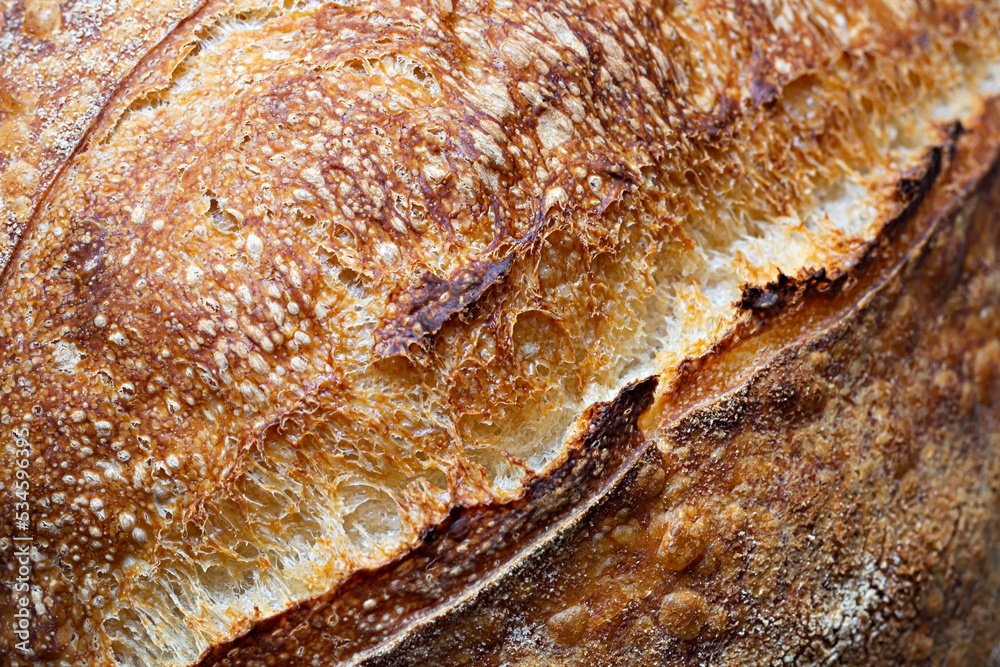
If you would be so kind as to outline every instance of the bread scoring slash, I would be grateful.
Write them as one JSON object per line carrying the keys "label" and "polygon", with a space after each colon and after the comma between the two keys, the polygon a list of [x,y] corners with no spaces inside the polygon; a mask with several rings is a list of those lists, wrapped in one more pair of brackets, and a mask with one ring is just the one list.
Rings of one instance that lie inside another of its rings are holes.
{"label": "bread scoring slash", "polygon": [[[499,664],[670,664],[688,660],[768,662],[782,647],[793,661],[869,664],[989,649],[999,622],[981,619],[996,586],[997,479],[997,236],[991,232],[1000,91],[1000,6],[995,2],[425,2],[163,2],[98,12],[85,3],[28,0],[5,7],[0,32],[3,54],[0,107],[0,211],[7,225],[0,281],[0,433],[5,514],[0,522],[1,618],[27,619],[0,629],[0,653],[10,665],[212,665],[441,664],[444,655]],[[908,393],[907,404],[935,417],[939,441],[899,417],[888,382],[922,387],[954,403],[947,415]],[[858,534],[806,511],[833,481],[858,492]],[[847,419],[842,447],[821,449],[829,404]],[[904,623],[869,621],[920,600],[937,610]],[[984,597],[980,610],[925,601],[932,590]],[[895,322],[910,322],[912,345],[893,346],[885,337]],[[921,498],[926,512],[905,516],[885,496]],[[914,522],[938,522],[956,537],[923,539]],[[576,595],[557,582],[586,563]],[[762,617],[774,624],[777,640],[751,631]],[[952,285],[952,299],[927,291],[925,284]],[[977,618],[963,636],[948,619]],[[967,483],[943,489],[940,479],[955,474]],[[953,577],[958,557],[971,580]],[[896,523],[867,522],[881,511]]]}

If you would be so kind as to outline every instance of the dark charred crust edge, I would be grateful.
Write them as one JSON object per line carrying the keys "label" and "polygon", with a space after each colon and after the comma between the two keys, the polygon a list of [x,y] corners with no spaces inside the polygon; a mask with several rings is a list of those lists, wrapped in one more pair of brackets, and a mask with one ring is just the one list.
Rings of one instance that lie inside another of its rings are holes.
{"label": "dark charred crust edge", "polygon": [[769,282],[763,287],[747,284],[743,286],[741,298],[735,305],[741,310],[749,311],[758,316],[776,313],[797,299],[800,293],[827,293],[839,289],[843,284],[843,274],[836,279],[829,279],[826,268],[815,270],[809,270],[796,279],[780,273],[776,281]]}
{"label": "dark charred crust edge", "polygon": [[[377,357],[407,356],[412,358],[411,351],[415,348],[427,353],[429,342],[452,317],[464,313],[506,280],[519,257],[531,250],[544,235],[547,215],[544,201],[537,201],[534,223],[523,237],[513,239],[500,230],[484,255],[455,270],[445,278],[429,273],[424,275],[417,285],[401,290],[394,294],[375,336],[374,352]],[[602,215],[609,207],[623,198],[627,192],[638,185],[641,175],[626,165],[600,161],[592,164],[592,170],[611,178],[615,186],[602,196],[600,205],[591,215]],[[490,255],[506,245],[508,249],[497,259],[491,259]]]}
{"label": "dark charred crust edge", "polygon": [[[838,319],[828,326],[776,351],[764,366],[758,366],[725,391],[715,395],[716,402],[695,404],[676,381],[666,388],[683,407],[667,417],[662,428],[683,438],[685,433],[695,430],[716,429],[737,417],[742,411],[753,404],[752,397],[765,391],[768,382],[788,369],[790,363],[811,351],[826,349],[845,335],[850,322],[860,320],[872,304],[859,302],[864,295],[875,291],[882,292],[886,283],[879,283],[871,290],[863,290],[861,294],[843,294],[847,286],[867,269],[876,270],[874,253],[890,242],[893,232],[912,219],[924,197],[931,189],[940,173],[940,150],[933,149],[926,170],[900,213],[884,225],[878,237],[866,246],[864,253],[853,266],[830,279],[825,269],[807,271],[795,279],[782,274],[764,288],[746,287],[740,306],[746,301],[755,318],[752,329],[747,329],[742,336],[733,331],[718,348],[700,358],[691,360],[684,366],[691,371],[690,383],[695,384],[703,366],[724,354],[732,352],[742,340],[786,321],[802,303],[814,303],[819,299],[832,300],[841,295],[854,304],[847,319]],[[447,640],[435,633],[436,625],[428,624],[410,629],[396,644],[376,653],[356,656],[349,664],[373,667],[412,663],[401,656],[427,642]],[[920,261],[928,247],[927,241],[937,233],[950,212],[950,208],[931,220],[924,234],[914,248],[908,245],[903,253],[894,253],[890,273],[899,273],[904,265]],[[655,448],[654,441],[646,439],[623,474],[621,483],[609,488],[592,510],[597,511],[616,498],[636,475],[642,462]],[[527,549],[525,559],[516,565],[525,572],[543,567],[548,549]],[[574,532],[572,525],[558,526],[560,539],[571,539]],[[482,600],[489,606],[487,597],[468,600],[469,613],[479,609]],[[496,589],[501,597],[505,596],[505,582],[498,581]],[[444,610],[451,619],[460,610],[456,607]],[[762,307],[758,305],[760,299],[771,301]]]}
{"label": "dark charred crust edge", "polygon": [[[803,364],[812,367],[811,354],[827,354],[838,345],[852,338],[859,327],[906,291],[906,285],[916,280],[935,280],[921,277],[927,267],[935,278],[949,274],[956,280],[964,255],[960,253],[935,266],[935,255],[940,256],[943,244],[939,241],[956,235],[963,236],[969,231],[960,229],[969,221],[958,214],[962,204],[984,183],[996,183],[1000,175],[1000,148],[998,144],[986,162],[988,170],[934,203],[939,205],[919,221],[916,240],[892,255],[896,260],[888,267],[878,266],[881,279],[858,294],[846,295],[853,304],[845,316],[827,320],[824,326],[782,348],[725,394],[716,396],[717,400],[699,404],[660,420],[656,430],[681,443],[701,437],[721,438],[721,434],[746,428],[746,424],[774,419],[768,414],[777,399],[774,389],[809,385],[814,375],[800,370]],[[538,572],[549,573],[566,565],[559,562],[553,563],[547,553],[536,553],[522,565],[523,578],[506,581],[488,598],[480,598],[465,612],[473,618],[518,618],[520,613],[530,613],[517,606],[526,596],[524,589],[545,580]],[[435,625],[430,631],[410,637],[390,655],[363,662],[365,667],[396,667],[425,664],[428,656],[438,657],[468,646],[455,639],[458,622]],[[647,440],[647,448],[626,475],[624,483],[606,497],[594,512],[594,516],[607,516],[608,509],[628,504],[625,498],[647,457],[654,461],[661,460],[655,449],[655,439]],[[727,634],[705,639],[705,646],[718,646],[727,640]],[[578,535],[572,534],[563,537],[571,545]],[[606,655],[600,664],[626,664],[610,661]],[[523,663],[542,666],[543,660]],[[428,645],[436,647],[432,653],[423,650]]]}
{"label": "dark charred crust edge", "polygon": [[[951,272],[947,261],[933,268],[935,254],[941,254],[940,238],[967,234],[954,199],[931,217],[917,243],[909,246],[889,272],[886,280],[875,285],[848,315],[778,351],[765,365],[757,368],[736,387],[715,401],[699,405],[662,422],[657,430],[680,444],[702,438],[724,440],[725,435],[747,429],[747,424],[761,424],[774,419],[775,401],[780,403],[788,399],[775,393],[776,388],[809,387],[815,377],[802,367],[813,368],[812,354],[826,355],[838,346],[857,337],[857,333],[873,315],[896,301],[914,279],[925,280],[923,270],[929,267],[934,277]],[[533,618],[530,605],[524,604],[533,585],[543,585],[551,571],[565,571],[566,561],[552,561],[551,552],[534,553],[522,565],[519,575],[498,586],[491,596],[478,599],[464,613],[488,623],[494,618],[510,619]],[[407,639],[389,655],[363,662],[364,667],[402,667],[406,665],[438,664],[432,660],[468,646],[465,631],[471,624],[452,615],[448,620]],[[593,514],[598,517],[611,516],[618,507],[627,506],[635,500],[628,497],[646,460],[660,466],[662,461],[655,445],[658,438],[647,440],[646,449],[627,473],[623,483],[607,496]],[[691,644],[712,650],[733,639],[728,633],[704,637]],[[603,655],[596,664],[629,664],[620,653],[612,656]],[[995,162],[993,168],[980,182],[996,182],[1000,175],[1000,162]],[[517,664],[545,665],[544,647],[536,660]],[[579,529],[563,537],[567,544],[576,544]],[[949,261],[953,269],[960,266],[964,255],[958,254]],[[965,189],[956,196],[959,203],[966,200],[970,189]],[[796,403],[792,410],[811,409]],[[493,641],[491,636],[483,633],[483,641]],[[577,643],[585,645],[591,641],[585,637]],[[423,649],[428,646],[435,647],[429,653]],[[711,653],[697,654],[703,658]]]}
{"label": "dark charred crust edge", "polygon": [[[698,379],[743,342],[775,329],[776,322],[787,322],[806,305],[833,307],[837,301],[848,301],[856,311],[865,296],[882,288],[887,277],[915,254],[921,254],[943,220],[981,183],[1000,161],[1000,146],[984,141],[987,136],[994,140],[1000,130],[1000,99],[989,102],[980,119],[981,128],[972,131],[957,120],[942,126],[943,144],[927,150],[923,166],[912,169],[897,181],[895,190],[901,206],[895,215],[886,221],[876,236],[853,254],[854,258],[835,271],[821,269],[804,271],[796,279],[781,275],[764,287],[744,285],[741,300],[733,304],[746,316],[704,355],[683,361],[672,379],[661,388],[664,397],[657,401],[660,406],[668,395],[674,404],[670,412],[674,419],[708,398],[745,382],[758,365],[752,364],[725,388],[715,386],[707,392]],[[972,165],[966,172],[954,178],[948,173],[962,147],[964,136],[984,134],[971,140],[983,142],[978,148],[967,147],[965,159]],[[936,210],[927,213],[931,218],[918,225],[913,222],[924,210],[921,206],[932,193],[943,175],[946,182]],[[827,315],[826,321],[844,318],[844,311]]]}
{"label": "dark charred crust edge", "polygon": [[[944,155],[954,155],[961,132],[961,123],[956,123],[959,129],[948,131],[949,143],[929,149],[921,166],[913,169],[903,175],[895,184],[895,191],[902,207],[898,214],[886,223],[875,238],[861,252],[856,262],[843,268],[830,271],[826,268],[807,269],[794,278],[780,272],[776,280],[761,286],[746,284],[742,287],[741,299],[733,305],[740,310],[749,313],[758,323],[802,303],[803,299],[819,296],[830,298],[835,297],[842,291],[853,275],[862,271],[875,257],[877,250],[890,244],[897,238],[899,229],[912,217],[934,185],[942,171]],[[753,332],[743,331],[744,336]]]}
{"label": "dark charred crust edge", "polygon": [[224,665],[286,650],[287,641],[299,632],[321,628],[331,650],[326,657],[331,664],[341,661],[362,662],[387,651],[413,631],[440,616],[463,608],[531,554],[539,552],[587,515],[620,482],[648,448],[637,425],[640,415],[652,404],[658,380],[652,376],[627,386],[614,400],[593,406],[584,417],[589,424],[561,463],[551,474],[533,479],[524,495],[512,502],[455,508],[441,524],[429,530],[416,547],[382,568],[357,571],[335,589],[258,623],[242,636],[208,650],[196,664],[200,667]]}

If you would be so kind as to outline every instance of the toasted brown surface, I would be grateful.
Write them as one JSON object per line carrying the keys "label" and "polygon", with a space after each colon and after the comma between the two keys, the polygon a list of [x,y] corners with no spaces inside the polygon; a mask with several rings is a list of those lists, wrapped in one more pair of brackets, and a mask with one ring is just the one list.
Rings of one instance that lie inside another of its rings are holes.
{"label": "toasted brown surface", "polygon": [[[987,664],[1000,637],[1000,575],[996,574],[1000,460],[997,400],[1000,383],[1000,233],[996,225],[1000,180],[997,144],[981,134],[1000,131],[1000,116],[992,115],[980,132],[947,148],[948,164],[935,166],[911,208],[874,247],[848,281],[787,280],[752,292],[781,294],[769,317],[701,361],[667,393],[645,439],[629,437],[630,429],[594,421],[631,465],[602,468],[603,488],[574,464],[537,483],[520,503],[502,506],[499,523],[490,509],[476,508],[454,515],[419,548],[380,572],[359,574],[336,589],[210,652],[201,665],[245,665],[277,654],[281,664],[309,665],[318,657],[334,664],[394,665],[708,664]],[[710,367],[745,358],[750,346],[774,356],[745,379],[727,372],[721,387]],[[544,538],[524,529],[522,502],[547,519]],[[583,520],[559,520],[550,513],[562,501],[587,511]],[[625,418],[636,387],[606,408]],[[604,460],[602,449],[584,445],[581,454]],[[566,475],[579,476],[571,492],[558,484]]]}
{"label": "toasted brown surface", "polygon": [[6,1],[0,4],[0,184],[0,269],[5,268],[20,236],[51,183],[118,86],[139,62],[164,36],[201,4],[201,0],[144,0],[121,5],[105,2],[41,0]]}
{"label": "toasted brown surface", "polygon": [[[898,269],[857,307],[782,350],[774,360],[725,396],[651,426],[642,459],[603,505],[471,602],[458,605],[392,648],[357,665],[652,665],[889,664],[994,665],[1000,652],[1000,512],[1000,225],[1000,172],[995,168],[985,181],[930,221],[931,229]],[[310,664],[310,634],[286,632],[277,652],[306,649],[301,659],[289,657],[283,664]],[[212,664],[250,664],[250,649],[232,661]]]}
{"label": "toasted brown surface", "polygon": [[[942,220],[940,238],[967,238],[948,207],[989,216],[970,194],[996,159],[995,95],[1000,93],[1000,8],[993,3],[734,4],[531,2],[221,2],[107,12],[87,40],[66,41],[74,6],[15,6],[5,13],[0,39],[15,56],[1,66],[12,93],[2,98],[0,174],[14,253],[0,277],[0,420],[5,506],[22,503],[0,520],[0,566],[12,591],[19,574],[18,542],[31,544],[30,596],[0,598],[0,616],[31,609],[29,649],[20,650],[9,626],[0,631],[0,655],[13,664],[151,665],[440,661],[452,648],[497,661],[618,661],[630,650],[615,628],[657,604],[651,658],[800,646],[805,602],[863,575],[859,549],[879,526],[818,536],[814,554],[842,542],[852,555],[791,597],[777,584],[752,605],[749,581],[806,556],[784,538],[804,525],[780,503],[846,511],[809,502],[823,481],[802,471],[784,443],[843,427],[830,475],[863,522],[895,512],[881,459],[868,459],[878,423],[860,415],[893,408],[871,387],[923,362],[915,387],[949,368],[960,385],[971,370],[944,356],[930,322],[913,348],[894,349],[885,336],[895,301],[924,284],[945,285],[985,313],[996,293],[969,291],[991,276],[993,236],[972,245],[983,268],[939,278],[922,240]],[[982,354],[978,404],[939,423],[946,453],[916,484],[965,474],[969,496],[940,493],[940,504],[972,511],[993,502],[989,330],[958,333],[953,354]],[[710,594],[714,573],[698,569],[719,528],[712,512],[739,501],[771,512],[752,542],[734,542],[737,578]],[[795,355],[854,353],[867,335],[866,364],[831,363],[823,382],[871,397],[802,413],[767,397],[820,381]],[[690,488],[634,504],[621,481],[655,442],[664,453],[687,451],[664,474],[668,490],[690,477]],[[747,427],[776,475],[746,487],[741,453],[726,450]],[[650,592],[635,595],[599,566],[578,586],[558,578],[621,555]],[[739,644],[756,617],[784,630],[754,644]],[[992,576],[985,547],[966,584],[980,590]],[[671,520],[686,538],[647,563]],[[899,265],[921,267],[895,288],[881,283]],[[611,515],[625,553],[596,535]],[[993,531],[983,510],[969,545]],[[944,622],[926,627],[930,639],[950,631]],[[926,405],[907,393],[905,411]],[[706,472],[709,450],[723,463]]]}

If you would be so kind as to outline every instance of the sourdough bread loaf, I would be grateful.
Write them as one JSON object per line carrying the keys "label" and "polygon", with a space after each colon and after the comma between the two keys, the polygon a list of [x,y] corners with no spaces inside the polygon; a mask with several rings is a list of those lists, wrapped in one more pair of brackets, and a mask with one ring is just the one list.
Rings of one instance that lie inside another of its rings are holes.
{"label": "sourdough bread loaf", "polygon": [[987,664],[1000,661],[1000,104],[1000,3],[990,2],[639,2],[407,0],[158,0],[131,4],[18,0],[4,5],[0,27],[0,486],[0,664],[69,666]]}

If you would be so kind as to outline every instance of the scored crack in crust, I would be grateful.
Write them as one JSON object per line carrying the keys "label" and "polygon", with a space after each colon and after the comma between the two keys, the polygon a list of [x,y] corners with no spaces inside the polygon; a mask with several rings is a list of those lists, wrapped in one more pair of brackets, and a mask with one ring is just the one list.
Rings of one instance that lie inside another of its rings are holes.
{"label": "scored crack in crust", "polygon": [[[983,185],[932,222],[924,240],[860,307],[851,307],[780,351],[772,361],[730,392],[675,417],[666,416],[650,426],[643,457],[614,492],[580,524],[561,530],[558,546],[536,550],[485,594],[456,605],[382,651],[352,662],[370,667],[444,664],[547,665],[995,664],[1000,644],[1000,577],[996,545],[1000,526],[997,477],[1000,473],[1000,235],[995,212],[1000,200],[1000,172],[995,168]],[[261,645],[276,654],[296,650],[307,665],[318,641],[289,627],[265,641],[251,635],[228,664],[251,664]],[[323,629],[346,644],[353,626],[341,620]],[[396,590],[376,585],[368,594],[393,597]]]}
{"label": "scored crack in crust", "polygon": [[[15,654],[9,627],[0,631],[2,655],[31,664],[156,665],[403,661],[414,637],[454,623],[455,610],[484,604],[532,558],[557,551],[620,490],[655,425],[737,386],[782,348],[865,300],[930,226],[914,223],[970,194],[996,156],[995,97],[1000,91],[1000,7],[995,3],[738,3],[394,2],[334,3],[207,2],[188,17],[152,14],[141,61],[125,58],[87,103],[105,104],[98,117],[61,108],[53,117],[80,146],[40,159],[29,184],[4,156],[5,205],[15,202],[14,246],[0,284],[0,438],[31,447],[32,656]],[[19,3],[4,15],[3,40],[19,34],[18,59],[74,28],[66,10],[41,33],[33,28],[38,6]],[[694,639],[714,611],[702,593],[676,591],[658,616],[675,637]],[[22,156],[34,150],[12,129],[27,113],[7,100],[1,130]],[[12,581],[14,519],[0,521],[0,565]],[[511,621],[525,660],[532,656],[527,622]],[[587,604],[552,626],[587,626]],[[596,624],[589,651],[611,626]],[[3,451],[5,470],[15,470],[12,447]],[[0,601],[3,617],[15,612],[10,595]],[[15,486],[4,479],[5,502],[15,501]]]}
{"label": "scored crack in crust", "polygon": [[[802,663],[860,664],[946,657],[964,664],[982,664],[1000,630],[1000,577],[991,566],[990,538],[999,528],[995,477],[1000,471],[995,390],[1000,384],[1000,291],[995,205],[1000,201],[1000,116],[993,111],[985,128],[994,140],[977,137],[958,167],[949,168],[924,211],[912,206],[892,226],[909,234],[881,235],[849,281],[818,281],[812,274],[795,288],[780,279],[782,312],[735,333],[683,371],[667,394],[670,407],[645,427],[651,438],[638,440],[628,425],[607,426],[607,417],[635,418],[631,403],[653,387],[631,386],[593,420],[586,439],[609,438],[626,465],[606,466],[608,451],[583,444],[555,474],[534,483],[519,504],[501,506],[505,520],[491,521],[494,506],[455,513],[417,548],[377,572],[361,571],[330,592],[254,627],[246,636],[212,649],[199,665],[239,665],[282,654],[288,664],[311,664],[314,658],[351,665],[506,664],[689,664],[692,660],[734,665],[769,664],[775,654]],[[935,541],[952,523],[928,528],[905,517],[913,510],[963,515],[973,527],[946,545]],[[885,543],[875,555],[871,532],[855,533],[853,521],[880,521],[880,529],[927,541],[915,554]],[[947,614],[931,624],[921,597],[964,586],[973,602],[948,603]],[[773,360],[748,375],[711,369],[759,352],[762,340]],[[789,579],[788,562],[795,563],[799,597],[768,588],[776,578]],[[818,474],[808,466],[821,465],[820,478],[844,484],[843,496],[808,487]],[[846,519],[817,539],[815,525],[827,510]],[[915,202],[927,196],[941,166],[933,158]],[[944,319],[922,318],[917,303],[934,308],[941,301],[952,315]],[[601,460],[600,478],[580,473],[579,455]],[[524,506],[544,520],[541,537],[524,528]],[[791,555],[774,536],[811,534]],[[961,475],[977,492],[956,496],[949,492],[953,475]],[[967,328],[967,348],[949,351],[946,335]],[[787,449],[769,450],[770,442],[783,442],[806,462],[802,471],[789,462]],[[894,401],[889,395],[893,383],[906,385],[912,402]],[[893,417],[887,429],[862,417],[869,411]],[[563,520],[551,511],[561,502],[580,510]],[[872,374],[865,362],[871,357],[894,371]],[[781,633],[762,636],[747,627],[762,622]],[[904,411],[919,403],[922,431]],[[890,498],[871,493],[879,477]],[[867,398],[855,402],[837,395],[849,390]],[[873,615],[906,620],[871,625]],[[828,560],[847,549],[843,563],[833,566]],[[830,593],[822,590],[831,577],[840,582]],[[963,584],[955,581],[971,569],[977,573]],[[896,245],[892,252],[876,252],[885,243]],[[830,609],[809,611],[821,599]],[[795,495],[781,488],[794,479]],[[913,381],[899,375],[918,368]],[[810,589],[800,583],[819,576]],[[750,492],[747,483],[767,482]]]}

